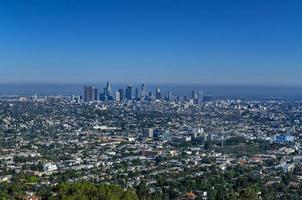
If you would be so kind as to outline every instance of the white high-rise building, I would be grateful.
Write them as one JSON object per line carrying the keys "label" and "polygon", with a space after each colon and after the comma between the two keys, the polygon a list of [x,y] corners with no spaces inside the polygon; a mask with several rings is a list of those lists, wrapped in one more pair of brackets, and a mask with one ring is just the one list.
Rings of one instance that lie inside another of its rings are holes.
{"label": "white high-rise building", "polygon": [[115,101],[120,102],[121,100],[121,95],[119,91],[118,90],[115,94]]}

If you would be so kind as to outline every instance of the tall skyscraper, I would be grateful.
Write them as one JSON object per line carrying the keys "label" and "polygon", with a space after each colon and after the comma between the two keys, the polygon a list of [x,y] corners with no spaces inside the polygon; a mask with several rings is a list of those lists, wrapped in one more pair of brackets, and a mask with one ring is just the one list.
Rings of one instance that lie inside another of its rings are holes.
{"label": "tall skyscraper", "polygon": [[140,99],[139,94],[139,89],[137,87],[135,90],[135,100],[139,100]]}
{"label": "tall skyscraper", "polygon": [[125,97],[124,94],[124,90],[120,88],[118,91],[120,94],[120,101],[124,101]]}
{"label": "tall skyscraper", "polygon": [[106,86],[104,89],[104,92],[102,96],[103,96],[102,99],[102,100],[106,101],[109,100],[113,100],[112,90],[111,89],[111,85],[109,81],[107,81]]}
{"label": "tall skyscraper", "polygon": [[111,86],[110,82],[108,80],[107,82],[106,88],[107,92],[107,96],[110,97],[111,97],[112,94],[110,93],[112,93]]}
{"label": "tall skyscraper", "polygon": [[173,101],[173,94],[170,90],[168,93],[168,101],[171,102]]}
{"label": "tall skyscraper", "polygon": [[192,91],[192,99],[194,104],[198,104],[199,102],[198,103],[199,96],[197,92],[196,91]]}
{"label": "tall skyscraper", "polygon": [[87,102],[92,102],[94,99],[94,87],[90,86],[85,86],[84,89],[84,101]]}
{"label": "tall skyscraper", "polygon": [[192,99],[198,99],[198,93],[196,91],[192,91]]}
{"label": "tall skyscraper", "polygon": [[152,92],[149,92],[148,98],[149,100],[153,100],[153,96]]}
{"label": "tall skyscraper", "polygon": [[198,94],[198,103],[200,104],[204,102],[204,92],[203,91],[199,91]]}
{"label": "tall skyscraper", "polygon": [[119,91],[118,90],[115,94],[115,100],[116,102],[120,102],[121,100],[121,96]]}
{"label": "tall skyscraper", "polygon": [[132,85],[128,85],[128,86],[126,90],[126,99],[128,100],[132,100],[133,96],[133,94],[132,87],[133,89]]}
{"label": "tall skyscraper", "polygon": [[141,87],[141,100],[144,100],[146,96],[146,89],[145,84],[142,84]]}
{"label": "tall skyscraper", "polygon": [[156,95],[155,95],[157,100],[161,99],[161,95],[160,88],[157,88],[156,91]]}
{"label": "tall skyscraper", "polygon": [[99,93],[98,89],[93,87],[93,101],[99,101]]}

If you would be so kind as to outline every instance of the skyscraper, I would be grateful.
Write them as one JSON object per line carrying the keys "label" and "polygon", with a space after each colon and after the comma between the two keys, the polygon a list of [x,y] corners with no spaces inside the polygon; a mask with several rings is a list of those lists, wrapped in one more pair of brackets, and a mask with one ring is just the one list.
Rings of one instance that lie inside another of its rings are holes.
{"label": "skyscraper", "polygon": [[107,96],[110,97],[111,97],[112,94],[110,93],[112,92],[111,89],[111,85],[109,81],[107,81],[106,89],[107,91]]}
{"label": "skyscraper", "polygon": [[146,94],[146,89],[145,84],[142,84],[141,87],[141,100],[145,100]]}
{"label": "skyscraper", "polygon": [[94,87],[90,86],[85,86],[84,89],[84,101],[86,102],[90,102],[94,100]]}
{"label": "skyscraper", "polygon": [[161,99],[161,95],[160,88],[157,88],[156,91],[156,95],[155,95],[157,100]]}
{"label": "skyscraper", "polygon": [[168,93],[168,101],[171,102],[173,101],[173,94],[170,90]]}
{"label": "skyscraper", "polygon": [[99,101],[99,93],[98,89],[93,87],[93,101]]}
{"label": "skyscraper", "polygon": [[132,100],[133,96],[132,87],[132,85],[128,85],[127,89],[126,90],[126,99],[128,100]]}
{"label": "skyscraper", "polygon": [[121,100],[121,96],[119,91],[118,90],[115,94],[115,100],[116,102],[120,102]]}
{"label": "skyscraper", "polygon": [[192,91],[192,99],[198,99],[198,93],[196,91]]}
{"label": "skyscraper", "polygon": [[118,91],[120,94],[120,101],[124,101],[125,97],[124,94],[124,90],[120,88]]}
{"label": "skyscraper", "polygon": [[139,100],[140,99],[139,94],[139,90],[140,89],[136,88],[135,93],[135,100]]}
{"label": "skyscraper", "polygon": [[149,92],[148,98],[149,100],[153,100],[153,96],[152,92]]}
{"label": "skyscraper", "polygon": [[203,91],[199,91],[198,94],[198,103],[200,104],[204,102],[204,92]]}
{"label": "skyscraper", "polygon": [[112,92],[111,87],[111,85],[109,81],[107,81],[106,88],[105,86],[104,91],[102,99],[105,101],[109,100],[113,100]]}
{"label": "skyscraper", "polygon": [[192,91],[192,99],[194,104],[198,104],[199,102],[198,103],[199,95],[196,91]]}

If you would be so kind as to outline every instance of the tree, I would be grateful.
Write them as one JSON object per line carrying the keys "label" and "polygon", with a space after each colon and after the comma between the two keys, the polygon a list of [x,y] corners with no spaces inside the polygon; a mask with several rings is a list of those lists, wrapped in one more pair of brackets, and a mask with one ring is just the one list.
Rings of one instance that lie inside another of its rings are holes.
{"label": "tree", "polygon": [[226,200],[239,200],[239,194],[238,194],[234,192],[230,192],[226,198]]}
{"label": "tree", "polygon": [[220,200],[224,200],[225,199],[227,194],[226,190],[223,186],[219,185],[217,189],[216,198],[214,199]]}
{"label": "tree", "polygon": [[148,191],[147,187],[145,183],[142,182],[138,185],[137,190],[137,194],[140,200],[141,199],[145,199],[146,197],[146,195]]}
{"label": "tree", "polygon": [[134,191],[130,189],[126,190],[124,190],[120,187],[115,185],[102,185],[94,184],[87,182],[82,182],[80,183],[61,183],[56,189],[56,191],[58,199],[83,200],[89,199],[90,200],[138,200],[138,197]]}
{"label": "tree", "polygon": [[256,191],[253,189],[249,187],[245,189],[240,192],[240,199],[243,200],[260,200],[258,196]]}

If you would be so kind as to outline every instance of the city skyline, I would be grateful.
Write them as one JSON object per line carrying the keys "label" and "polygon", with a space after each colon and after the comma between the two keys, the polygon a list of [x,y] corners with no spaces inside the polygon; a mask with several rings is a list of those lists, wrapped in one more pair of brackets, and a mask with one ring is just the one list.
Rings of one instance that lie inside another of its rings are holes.
{"label": "city skyline", "polygon": [[302,85],[301,50],[302,45],[300,24],[302,3],[298,1],[283,2],[269,1],[227,1],[204,2],[194,1],[189,2],[179,1],[154,1],[150,2],[134,1],[127,2],[119,1],[110,2],[90,1],[45,1],[41,2],[32,0],[26,2],[20,1],[0,2],[0,16],[2,27],[0,33],[1,50],[0,63],[0,83],[72,83],[101,82],[109,79],[113,82],[125,83],[134,81],[148,83],[177,83],[221,85]]}
{"label": "city skyline", "polygon": [[[160,84],[137,83],[124,83],[124,84],[112,82],[114,84],[109,83],[110,89],[111,97],[115,97],[116,94],[121,88],[126,96],[126,89],[128,85],[132,85],[132,94],[135,96],[138,91],[138,95],[148,95],[150,91],[155,93],[158,88],[165,94],[169,96],[169,91],[180,96],[191,96],[193,91],[203,91],[208,95],[220,98],[232,98],[265,99],[278,98],[290,100],[298,99],[302,99],[301,86],[272,86],[250,85],[241,86],[223,85],[214,85],[192,84]],[[39,96],[44,96],[61,95],[65,96],[74,95],[83,95],[83,87],[88,85],[91,89],[90,90],[96,89],[98,91],[90,92],[90,98],[102,98],[98,95],[92,95],[95,93],[103,94],[107,93],[107,85],[109,81],[96,84],[92,83],[80,84],[0,84],[0,95],[4,96],[11,95],[20,95],[31,96],[35,94]],[[144,89],[142,93],[142,84]]]}
{"label": "city skyline", "polygon": [[284,200],[302,199],[302,26],[302,1],[254,0],[207,0],[113,0],[109,1],[95,0],[0,0],[0,199],[33,200],[114,200]]}
{"label": "city skyline", "polygon": [[84,86],[83,96],[72,95],[73,101],[78,102],[82,101],[87,103],[94,102],[103,102],[114,101],[118,102],[135,101],[143,102],[146,101],[163,100],[169,102],[180,102],[181,100],[190,102],[193,104],[201,104],[204,100],[208,100],[212,97],[208,96],[205,96],[203,90],[199,89],[196,91],[194,88],[191,92],[191,95],[187,96],[188,95],[181,95],[178,93],[171,90],[166,91],[162,92],[160,87],[153,88],[153,92],[151,87],[151,89],[147,89],[144,83],[134,86],[131,84],[126,85],[117,87],[114,91],[113,89],[112,91],[111,84],[108,80],[106,83],[106,87],[102,89],[97,87],[93,85],[89,85]]}

